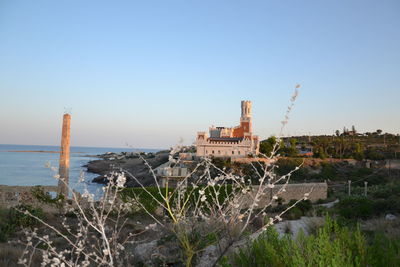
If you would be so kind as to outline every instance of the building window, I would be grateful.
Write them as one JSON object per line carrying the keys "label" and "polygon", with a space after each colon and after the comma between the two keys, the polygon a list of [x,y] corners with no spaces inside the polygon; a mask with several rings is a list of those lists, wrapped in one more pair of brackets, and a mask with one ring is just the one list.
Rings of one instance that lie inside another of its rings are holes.
{"label": "building window", "polygon": [[238,155],[240,155],[240,151],[238,151]]}
{"label": "building window", "polygon": [[232,154],[234,154],[234,151],[232,151]]}
{"label": "building window", "polygon": [[206,150],[206,154],[208,154],[208,150]]}
{"label": "building window", "polygon": [[220,150],[218,150],[218,154],[221,154]]}
{"label": "building window", "polygon": [[214,154],[214,150],[213,149],[212,154]]}

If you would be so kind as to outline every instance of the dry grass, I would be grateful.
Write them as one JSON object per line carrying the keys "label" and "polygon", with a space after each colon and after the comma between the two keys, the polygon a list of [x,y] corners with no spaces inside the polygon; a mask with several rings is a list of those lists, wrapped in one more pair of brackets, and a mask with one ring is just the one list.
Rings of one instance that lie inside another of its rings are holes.
{"label": "dry grass", "polygon": [[[6,243],[0,243],[0,266],[18,266],[17,262],[23,252],[23,247],[19,245],[17,245]],[[41,259],[40,255],[35,254],[32,261],[32,265],[30,266],[40,266],[41,264]]]}
{"label": "dry grass", "polygon": [[306,230],[309,235],[314,234],[316,234],[318,229],[324,226],[325,220],[325,218],[323,217],[319,217],[313,216],[315,217],[308,217],[308,220],[306,226]]}

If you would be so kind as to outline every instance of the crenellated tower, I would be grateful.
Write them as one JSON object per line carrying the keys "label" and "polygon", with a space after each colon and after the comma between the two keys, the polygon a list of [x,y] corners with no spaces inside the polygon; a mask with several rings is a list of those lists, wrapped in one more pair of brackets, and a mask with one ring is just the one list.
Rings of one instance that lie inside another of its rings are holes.
{"label": "crenellated tower", "polygon": [[252,105],[251,101],[241,101],[241,120],[247,121],[245,120],[251,120],[252,114],[252,110],[251,112],[252,106]]}
{"label": "crenellated tower", "polygon": [[251,101],[241,101],[241,112],[240,125],[243,130],[243,135],[246,136],[251,136],[252,132],[252,105]]}

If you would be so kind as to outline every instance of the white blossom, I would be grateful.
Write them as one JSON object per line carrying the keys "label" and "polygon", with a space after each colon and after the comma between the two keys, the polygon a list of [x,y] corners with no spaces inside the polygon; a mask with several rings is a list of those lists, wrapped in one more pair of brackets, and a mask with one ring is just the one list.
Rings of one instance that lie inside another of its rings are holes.
{"label": "white blossom", "polygon": [[213,181],[209,181],[208,184],[208,186],[215,186],[215,182]]}
{"label": "white blossom", "polygon": [[117,187],[124,187],[126,181],[126,177],[125,177],[124,173],[123,173],[119,175],[117,179]]}

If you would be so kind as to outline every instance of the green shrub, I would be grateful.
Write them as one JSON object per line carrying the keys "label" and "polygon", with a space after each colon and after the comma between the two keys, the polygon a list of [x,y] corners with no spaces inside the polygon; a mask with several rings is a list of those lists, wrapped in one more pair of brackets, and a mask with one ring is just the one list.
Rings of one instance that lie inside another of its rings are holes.
{"label": "green shrub", "polygon": [[291,220],[295,220],[300,219],[303,214],[302,210],[297,207],[294,207],[292,208],[283,215],[284,218]]}
{"label": "green shrub", "polygon": [[355,196],[353,197],[347,197],[341,200],[340,201],[340,202],[335,205],[335,208],[338,214],[342,217],[346,219],[365,219],[370,218],[374,214],[374,210],[373,201],[369,199],[364,197]]}
{"label": "green shrub", "polygon": [[[284,215],[285,218],[292,220],[300,219],[301,216],[303,216],[312,209],[312,204],[310,200],[303,200],[296,204],[296,206],[292,208],[287,212]],[[292,206],[298,200],[291,199],[287,205],[288,206]]]}
{"label": "green shrub", "polygon": [[371,244],[368,248],[367,252],[368,256],[368,262],[369,266],[400,266],[400,239],[391,239],[382,233],[378,233],[373,236]]}
{"label": "green shrub", "polygon": [[10,222],[9,223],[16,226],[17,227],[28,228],[26,227],[32,228],[40,223],[36,220],[36,219],[29,215],[24,213],[24,211],[27,211],[33,215],[41,219],[45,218],[44,217],[44,214],[42,209],[40,208],[36,208],[29,205],[23,204],[21,204],[12,209],[11,207],[9,217]]}
{"label": "green shrub", "polygon": [[312,209],[312,204],[310,200],[304,200],[300,201],[300,202],[296,204],[296,208],[297,206],[303,213],[303,215],[307,215],[305,214]]}
{"label": "green shrub", "polygon": [[31,189],[31,191],[32,195],[39,201],[42,203],[50,205],[53,205],[58,208],[61,208],[65,199],[65,196],[62,194],[56,194],[58,195],[54,198],[47,192],[45,192],[41,186],[36,186]]}
{"label": "green shrub", "polygon": [[373,201],[373,214],[376,215],[380,215],[388,213],[399,213],[400,211],[400,196],[389,196],[388,198],[384,199],[377,199]]}
{"label": "green shrub", "polygon": [[366,239],[358,227],[353,230],[341,226],[336,222],[327,217],[325,225],[314,234],[306,237],[301,232],[295,240],[288,235],[281,239],[275,229],[271,227],[256,240],[247,247],[241,250],[229,258],[222,258],[221,265],[225,267],[230,266],[280,266],[284,267],[299,266],[393,266],[399,266],[400,262],[399,253],[399,240],[392,240],[375,238],[369,246]]}
{"label": "green shrub", "polygon": [[325,179],[336,180],[338,176],[338,172],[335,166],[331,163],[325,162],[321,162],[321,171],[319,175]]}
{"label": "green shrub", "polygon": [[42,209],[36,208],[31,207],[33,206],[25,205],[21,204],[13,208],[7,209],[0,209],[0,242],[4,242],[8,240],[9,236],[20,228],[25,228],[27,227],[32,228],[38,224],[37,220],[26,214],[22,212],[26,210],[41,219],[45,218],[44,217]]}
{"label": "green shrub", "polygon": [[[124,188],[121,192],[121,197],[124,201],[128,201],[131,199],[138,199],[145,209],[153,214],[160,205],[156,201],[163,203],[162,195],[161,196],[157,187],[146,187],[146,190],[142,188]],[[220,203],[223,203],[226,197],[232,192],[233,188],[231,185],[224,185],[220,191],[220,195],[216,196],[214,191],[211,187],[207,187],[205,191],[206,200],[209,204],[213,204],[213,199],[218,199]],[[189,197],[189,202],[195,202],[199,197],[199,192],[203,187],[200,186],[195,189],[191,187],[187,187],[187,192],[185,198]],[[174,195],[174,188],[169,188],[167,192],[171,192],[170,197],[172,203],[174,203],[174,199],[176,198],[176,192]],[[160,188],[161,194],[165,197],[167,189],[165,188]]]}
{"label": "green shrub", "polygon": [[322,206],[318,206],[314,208],[315,215],[318,216],[327,216],[325,215],[330,214],[332,213],[330,209],[326,207]]}
{"label": "green shrub", "polygon": [[12,225],[2,219],[0,222],[0,242],[6,242],[11,234],[15,231],[15,226]]}
{"label": "green shrub", "polygon": [[[156,200],[162,202],[162,198],[159,193],[158,189],[155,187],[148,187],[145,189],[149,192],[147,192],[141,188],[125,188],[120,192],[122,200],[124,201],[128,201],[132,198],[137,198],[144,207],[147,210],[151,213],[154,213],[159,206],[159,205]],[[165,195],[165,188],[161,189],[163,195]]]}
{"label": "green shrub", "polygon": [[[278,175],[284,175],[292,171],[297,167],[302,164],[303,160],[304,159],[296,158],[279,158],[277,162],[278,169],[277,167],[276,171]],[[309,178],[309,173],[307,169],[303,167],[292,173],[291,178],[292,181],[302,181],[302,182],[308,178]]]}
{"label": "green shrub", "polygon": [[368,188],[369,195],[370,195],[375,198],[387,198],[387,196],[399,196],[400,199],[400,181],[396,181],[382,185],[374,186]]}

